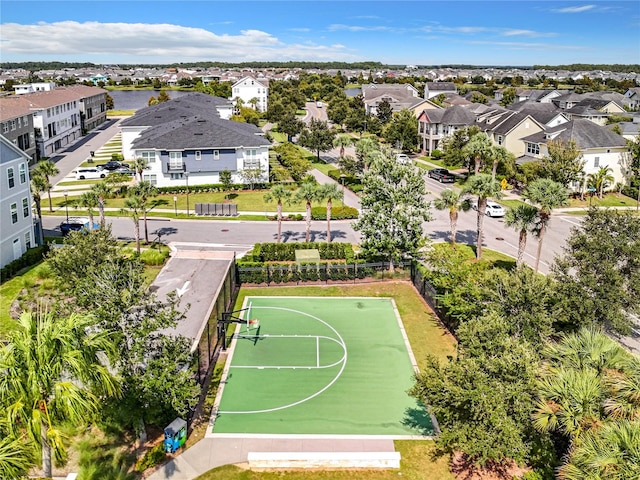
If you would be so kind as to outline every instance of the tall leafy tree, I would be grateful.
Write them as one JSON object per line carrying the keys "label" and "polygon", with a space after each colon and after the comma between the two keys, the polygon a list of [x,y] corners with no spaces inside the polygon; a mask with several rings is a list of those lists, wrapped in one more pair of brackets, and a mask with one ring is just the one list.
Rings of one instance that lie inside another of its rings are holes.
{"label": "tall leafy tree", "polygon": [[326,208],[327,230],[327,242],[331,242],[331,220],[332,208],[333,200],[339,200],[344,198],[344,191],[338,184],[334,183],[328,183],[321,186],[319,190],[319,198],[327,201]]}
{"label": "tall leafy tree", "polygon": [[537,272],[538,271],[543,241],[551,216],[553,209],[568,205],[568,191],[562,184],[546,178],[533,181],[523,192],[523,198],[530,200],[533,204],[537,205],[538,211],[538,222],[537,227],[538,245],[534,269]]}
{"label": "tall leafy tree", "polygon": [[385,125],[391,120],[393,115],[393,111],[391,106],[388,100],[384,99],[377,105],[376,114],[381,123]]}
{"label": "tall leafy tree", "polygon": [[306,219],[306,227],[305,242],[310,242],[311,218],[311,212],[312,202],[317,201],[321,201],[321,186],[315,183],[304,182],[294,194],[294,201],[301,201],[305,202],[306,210],[305,221]]}
{"label": "tall leafy tree", "polygon": [[469,178],[462,191],[477,197],[477,232],[476,255],[477,259],[481,259],[482,253],[483,227],[486,212],[487,198],[494,198],[498,199],[502,196],[500,184],[488,174],[477,174]]}
{"label": "tall leafy tree", "polygon": [[97,332],[93,327],[95,320],[88,316],[73,315],[65,318],[54,318],[52,314],[41,310],[36,313],[26,312],[21,314],[16,330],[9,332],[9,343],[0,348],[0,401],[6,408],[3,413],[9,425],[17,431],[23,430],[41,448],[43,473],[45,477],[52,477],[52,450],[59,461],[64,461],[66,454],[61,428],[67,420],[76,424],[87,421],[99,408],[101,395],[111,396],[119,394],[119,384],[100,359],[100,352],[110,352],[114,346],[107,331]]}
{"label": "tall leafy tree", "polygon": [[40,160],[36,165],[34,169],[36,175],[40,175],[44,181],[44,185],[46,192],[47,190],[49,205],[49,211],[53,212],[51,196],[51,190],[52,186],[51,181],[51,177],[55,176],[59,174],[59,170],[55,164],[55,163],[49,160]]}
{"label": "tall leafy tree", "polygon": [[557,282],[560,301],[556,308],[556,314],[566,327],[573,328],[583,325],[598,324],[619,333],[627,333],[631,331],[630,314],[640,315],[640,218],[628,212],[591,208],[579,227],[573,230],[567,241],[563,255],[558,258],[551,269]]}
{"label": "tall leafy tree", "polygon": [[383,134],[385,139],[389,144],[394,145],[399,149],[414,150],[418,143],[418,124],[417,119],[414,113],[408,109],[404,109],[393,115],[385,127]]}
{"label": "tall leafy tree", "polygon": [[277,243],[281,243],[281,235],[282,213],[283,202],[288,202],[292,196],[292,192],[288,188],[281,184],[276,184],[271,187],[268,193],[265,194],[264,197],[265,202],[271,202],[275,201],[277,204],[277,218],[278,224],[277,239]]}
{"label": "tall leafy tree", "polygon": [[566,142],[559,140],[551,140],[547,145],[548,155],[544,156],[541,161],[543,176],[554,181],[559,183],[565,187],[569,187],[571,183],[579,181],[586,162],[584,159],[581,151],[574,140]]}
{"label": "tall leafy tree", "polygon": [[440,148],[443,152],[443,161],[445,165],[450,167],[467,166],[470,172],[472,168],[472,160],[466,153],[465,147],[472,137],[481,132],[477,126],[473,125],[459,129],[452,134],[445,137],[440,144]]}
{"label": "tall leafy tree", "polygon": [[304,123],[296,117],[294,112],[285,112],[281,117],[278,122],[277,128],[279,132],[287,134],[287,140],[291,141],[292,137],[299,134],[304,128]]}
{"label": "tall leafy tree", "polygon": [[320,160],[320,152],[328,151],[332,148],[335,135],[333,131],[329,129],[327,122],[321,121],[313,118],[309,124],[308,128],[305,128],[300,135],[299,139],[299,143],[303,146],[308,148],[316,153],[318,160]]}
{"label": "tall leafy tree", "polygon": [[427,192],[424,179],[413,165],[403,165],[397,162],[394,155],[388,150],[369,154],[372,159],[371,165],[363,177],[363,194],[361,198],[362,212],[359,218],[353,225],[354,229],[362,233],[362,249],[365,255],[384,259],[390,262],[390,269],[406,255],[416,258],[421,255],[421,249],[426,243],[422,223],[430,220],[430,203],[424,198]]}
{"label": "tall leafy tree", "polygon": [[448,210],[449,214],[451,233],[451,243],[456,244],[456,238],[457,222],[459,215],[459,211],[466,211],[470,209],[470,204],[464,192],[459,190],[444,189],[434,203],[435,208],[439,210]]}
{"label": "tall leafy tree", "polygon": [[538,213],[538,209],[530,205],[522,204],[512,208],[508,209],[505,215],[505,226],[513,228],[519,233],[519,238],[517,258],[517,264],[522,266],[524,258],[523,259],[526,246],[528,233],[534,230],[537,224]]}

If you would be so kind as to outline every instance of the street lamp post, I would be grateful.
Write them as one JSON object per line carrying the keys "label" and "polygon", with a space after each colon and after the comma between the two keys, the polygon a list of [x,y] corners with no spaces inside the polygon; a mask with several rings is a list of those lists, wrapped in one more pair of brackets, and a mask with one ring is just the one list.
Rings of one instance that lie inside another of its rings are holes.
{"label": "street lamp post", "polygon": [[187,215],[188,217],[190,213],[189,196],[189,188],[188,184],[189,172],[186,172],[185,170],[184,174],[186,181],[186,191],[187,211]]}
{"label": "street lamp post", "polygon": [[67,225],[69,221],[68,208],[68,192],[66,189],[64,192],[65,202],[66,219]]}
{"label": "street lamp post", "polygon": [[344,181],[346,176],[343,172],[340,176],[342,187],[342,194],[343,192],[342,201],[342,205],[344,208],[344,202],[345,186]]}
{"label": "street lamp post", "polygon": [[177,196],[174,195],[173,197],[174,205],[174,216],[177,217]]}

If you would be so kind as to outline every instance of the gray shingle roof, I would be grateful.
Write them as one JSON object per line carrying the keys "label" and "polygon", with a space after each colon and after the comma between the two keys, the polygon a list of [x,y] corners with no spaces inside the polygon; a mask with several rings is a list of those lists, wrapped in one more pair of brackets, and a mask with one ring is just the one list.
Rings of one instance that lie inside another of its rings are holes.
{"label": "gray shingle roof", "polygon": [[575,119],[571,121],[532,135],[523,138],[524,141],[534,143],[546,143],[551,140],[558,140],[564,142],[575,141],[576,145],[581,149],[608,147],[619,147],[626,146],[626,142],[623,137],[611,131],[607,128],[596,124],[590,120],[582,119]]}

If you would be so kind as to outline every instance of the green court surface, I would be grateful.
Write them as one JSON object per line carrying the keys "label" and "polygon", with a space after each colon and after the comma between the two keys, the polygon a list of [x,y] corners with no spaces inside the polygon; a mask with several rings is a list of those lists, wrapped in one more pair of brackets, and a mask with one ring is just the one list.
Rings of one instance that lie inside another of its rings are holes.
{"label": "green court surface", "polygon": [[313,297],[246,297],[243,318],[259,319],[259,329],[238,324],[223,379],[212,433],[374,435],[385,435],[399,437],[433,434],[433,426],[427,411],[406,393],[413,383],[414,368],[393,301],[386,298]]}

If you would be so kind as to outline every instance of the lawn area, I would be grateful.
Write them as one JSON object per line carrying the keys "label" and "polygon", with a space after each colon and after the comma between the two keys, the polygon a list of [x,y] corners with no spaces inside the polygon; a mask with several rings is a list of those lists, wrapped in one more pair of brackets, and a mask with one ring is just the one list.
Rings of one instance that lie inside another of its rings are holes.
{"label": "lawn area", "polygon": [[[442,168],[447,168],[444,164],[442,160],[436,160],[428,156],[422,156],[424,157],[419,157],[420,160],[423,160],[430,163]],[[434,167],[432,167],[427,165],[422,164],[426,169],[430,169]],[[422,163],[420,162],[415,162],[418,163]]]}
{"label": "lawn area", "polygon": [[338,165],[329,164],[325,162],[317,162],[317,158],[314,157],[314,160],[313,167],[328,176],[328,172],[331,170],[339,169]]}
{"label": "lawn area", "polygon": [[278,132],[271,129],[270,134],[274,141],[281,143],[284,143],[288,141],[288,139],[287,134]]}
{"label": "lawn area", "polygon": [[499,203],[505,207],[511,208],[515,208],[519,206],[520,205],[530,205],[520,200],[506,199],[502,199],[497,202]]}
{"label": "lawn area", "polygon": [[572,198],[569,202],[569,207],[577,207],[588,208],[592,205],[598,207],[636,207],[638,204],[637,200],[618,193],[606,193],[601,200],[596,194],[592,197],[586,195],[584,201],[579,198]]}
{"label": "lawn area", "polygon": [[23,288],[32,286],[36,283],[42,270],[42,263],[29,268],[22,274],[8,280],[0,286],[0,338],[5,337],[7,332],[13,329],[15,325],[15,321],[10,316],[10,310],[11,306],[20,293]]}

